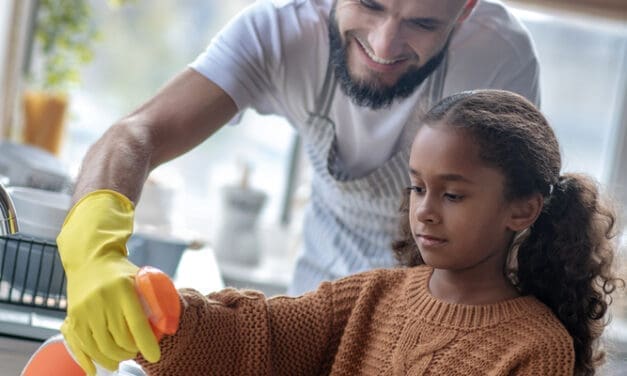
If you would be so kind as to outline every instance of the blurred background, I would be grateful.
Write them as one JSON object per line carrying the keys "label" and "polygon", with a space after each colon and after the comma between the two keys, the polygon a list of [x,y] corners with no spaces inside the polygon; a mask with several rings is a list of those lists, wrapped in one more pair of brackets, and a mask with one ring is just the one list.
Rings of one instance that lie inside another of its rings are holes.
{"label": "blurred background", "polygon": [[[252,0],[217,1],[213,0],[43,0],[35,1],[1,0],[0,5],[0,134],[4,143],[28,144],[47,151],[59,162],[53,169],[66,177],[70,184],[88,147],[116,120],[134,109],[201,53],[218,30]],[[172,274],[192,287],[212,288],[203,261],[217,255],[219,279],[226,285],[257,288],[271,294],[283,292],[289,280],[293,260],[299,248],[301,211],[308,198],[308,168],[301,154],[295,134],[285,120],[248,111],[237,126],[228,126],[188,154],[153,171],[138,213],[138,228],[148,233],[160,232],[160,241],[183,241],[195,262],[176,261]],[[627,1],[623,0],[506,0],[532,34],[541,64],[542,109],[557,132],[562,148],[565,171],[585,171],[599,180],[620,206],[624,217],[627,198]],[[241,188],[260,193],[258,213],[250,220],[254,228],[255,256],[229,257],[219,253],[235,205],[232,200],[233,190]],[[612,326],[607,332],[611,363],[605,374],[627,374],[627,299],[621,297],[614,306]],[[39,124],[53,119],[38,119],[34,113],[42,91],[56,93],[52,101],[61,119],[44,131]],[[168,221],[154,220],[161,215],[176,219]],[[9,174],[0,167],[0,176]]]}

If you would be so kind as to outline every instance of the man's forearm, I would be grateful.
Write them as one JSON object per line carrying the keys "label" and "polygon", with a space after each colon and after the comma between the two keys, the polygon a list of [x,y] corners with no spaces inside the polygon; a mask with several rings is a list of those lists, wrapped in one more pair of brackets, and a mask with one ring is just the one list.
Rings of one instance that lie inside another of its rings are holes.
{"label": "man's forearm", "polygon": [[152,169],[192,149],[214,133],[239,111],[234,101],[218,86],[193,70],[188,68],[175,77],[152,98],[131,114],[110,128],[99,141],[90,148],[83,162],[73,197],[74,203],[89,192],[100,189],[111,189],[123,194],[136,204],[139,198],[143,184]]}
{"label": "man's forearm", "polygon": [[142,132],[140,127],[134,126],[131,120],[127,120],[113,126],[90,148],[83,161],[75,187],[73,197],[74,203],[86,194],[95,190],[104,189],[111,189],[123,194],[136,204],[141,192],[143,184],[152,168],[151,158],[152,152],[147,132]]}

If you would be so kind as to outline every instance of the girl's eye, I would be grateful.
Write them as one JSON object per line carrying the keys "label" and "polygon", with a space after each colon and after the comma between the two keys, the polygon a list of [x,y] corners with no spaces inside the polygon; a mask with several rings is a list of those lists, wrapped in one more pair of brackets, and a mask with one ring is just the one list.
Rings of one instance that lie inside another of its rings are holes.
{"label": "girl's eye", "polygon": [[421,187],[417,186],[411,186],[406,189],[411,193],[412,192],[419,194],[420,194],[424,193],[425,189]]}
{"label": "girl's eye", "polygon": [[455,194],[447,193],[445,193],[444,196],[445,196],[447,200],[454,202],[458,202],[462,200],[464,197],[465,196]]}

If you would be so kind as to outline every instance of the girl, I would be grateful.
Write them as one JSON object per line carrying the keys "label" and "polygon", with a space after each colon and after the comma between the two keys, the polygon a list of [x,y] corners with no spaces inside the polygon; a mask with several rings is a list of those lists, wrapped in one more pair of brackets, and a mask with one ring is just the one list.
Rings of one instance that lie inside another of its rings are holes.
{"label": "girl", "polygon": [[227,289],[205,297],[191,290],[181,290],[183,312],[178,333],[161,341],[162,359],[154,364],[138,359],[149,375],[321,375],[591,375],[602,357],[594,348],[601,333],[610,296],[619,281],[609,272],[614,252],[614,213],[604,204],[592,180],[577,174],[560,174],[560,152],[555,135],[540,112],[524,98],[508,92],[491,90],[460,93],[442,101],[427,114],[412,146],[408,172],[411,183],[404,208],[403,238],[393,246],[405,268],[370,271],[320,285],[317,291],[295,298],[281,296],[268,299],[255,292]]}

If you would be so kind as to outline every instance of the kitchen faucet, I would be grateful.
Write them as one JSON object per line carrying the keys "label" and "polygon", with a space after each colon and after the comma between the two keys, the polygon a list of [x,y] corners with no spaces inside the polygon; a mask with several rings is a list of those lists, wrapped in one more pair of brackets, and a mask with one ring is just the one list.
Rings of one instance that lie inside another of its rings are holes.
{"label": "kitchen faucet", "polygon": [[18,232],[18,226],[16,214],[15,210],[14,205],[10,196],[3,185],[0,182],[0,236],[14,234]]}

